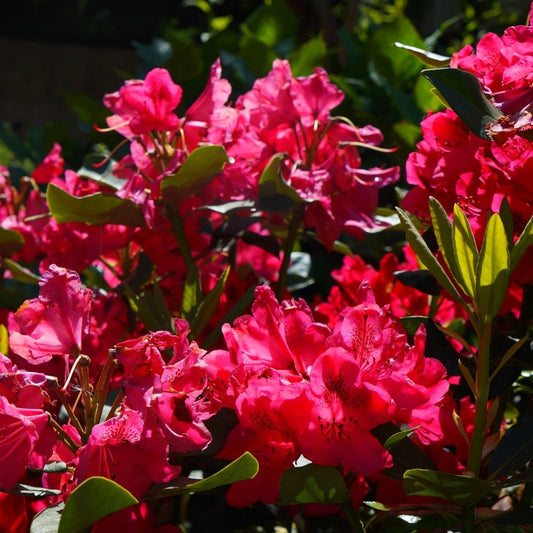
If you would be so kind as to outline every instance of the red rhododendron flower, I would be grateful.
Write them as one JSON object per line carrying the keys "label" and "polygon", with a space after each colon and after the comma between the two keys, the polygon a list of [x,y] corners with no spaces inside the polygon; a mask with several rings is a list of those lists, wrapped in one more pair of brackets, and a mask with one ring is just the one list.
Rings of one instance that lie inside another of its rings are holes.
{"label": "red rhododendron flower", "polygon": [[48,361],[55,356],[66,357],[80,355],[83,337],[87,332],[92,293],[89,289],[82,288],[78,273],[52,264],[49,270],[43,273],[40,282],[40,290],[38,298],[27,300],[16,312],[10,325],[10,345],[12,350],[32,364],[39,364]]}
{"label": "red rhododendron flower", "polygon": [[117,116],[107,120],[112,128],[118,123],[128,127],[133,134],[139,134],[151,131],[174,131],[178,125],[178,118],[174,111],[181,101],[182,91],[181,87],[173,83],[167,70],[157,68],[150,71],[143,80],[130,80],[117,92],[104,96],[104,104]]}
{"label": "red rhododendron flower", "polygon": [[55,143],[49,153],[33,172],[32,177],[37,183],[44,184],[48,183],[58,177],[63,173],[64,164],[64,160],[61,156],[61,147],[59,143]]}
{"label": "red rhododendron flower", "polygon": [[51,452],[53,443],[55,439],[51,430],[48,426],[48,414],[41,409],[18,408],[7,401],[4,397],[0,396],[0,490],[8,491],[22,478],[28,466],[42,467]]}
{"label": "red rhododendron flower", "polygon": [[180,467],[170,465],[167,460],[168,444],[157,435],[145,430],[143,419],[138,412],[126,409],[122,414],[94,426],[86,445],[80,448],[76,473],[77,484],[91,476],[102,476],[113,480],[129,490],[137,499],[142,497],[152,482],[166,482],[179,474]]}

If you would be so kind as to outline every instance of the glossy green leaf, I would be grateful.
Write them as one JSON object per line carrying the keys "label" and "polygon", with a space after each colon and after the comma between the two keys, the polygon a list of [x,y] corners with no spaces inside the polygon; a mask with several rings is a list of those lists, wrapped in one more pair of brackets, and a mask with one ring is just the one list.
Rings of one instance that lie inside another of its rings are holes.
{"label": "glossy green leaf", "polygon": [[507,235],[503,223],[499,214],[495,213],[489,218],[480,254],[477,284],[479,310],[486,318],[493,318],[498,314],[507,292],[510,274],[509,265],[510,261]]}
{"label": "glossy green leaf", "polygon": [[403,44],[404,43],[396,42],[393,44],[398,48],[406,50],[412,54],[428,66],[435,67],[444,67],[449,65],[451,58],[447,56],[445,56],[431,52],[421,48],[416,47]]}
{"label": "glossy green leaf", "polygon": [[258,206],[260,209],[278,211],[287,209],[303,201],[298,192],[285,181],[281,173],[281,166],[284,158],[283,154],[278,154],[273,156],[264,170],[260,178],[259,185],[259,197]]}
{"label": "glossy green leaf", "polygon": [[16,231],[7,229],[0,227],[0,255],[4,257],[9,257],[21,251],[24,247],[25,240],[21,234]]}
{"label": "glossy green leaf", "polygon": [[453,242],[457,263],[457,267],[459,278],[461,285],[467,294],[473,299],[475,298],[477,278],[476,274],[479,260],[479,254],[471,228],[467,218],[456,203],[454,209],[453,236]]}
{"label": "glossy green leaf", "polygon": [[102,477],[91,477],[80,484],[71,492],[63,510],[57,533],[71,533],[85,531],[96,521],[117,511],[138,503],[137,499],[127,490],[112,480]]}
{"label": "glossy green leaf", "polygon": [[291,53],[288,58],[291,66],[291,70],[294,77],[301,76],[306,76],[310,75],[315,67],[320,66],[324,64],[324,60],[327,54],[327,48],[326,43],[322,35],[319,34],[301,45],[298,49]]}
{"label": "glossy green leaf", "polygon": [[510,271],[513,272],[516,267],[526,251],[533,243],[533,215],[528,222],[511,250],[510,259]]}
{"label": "glossy green leaf", "polygon": [[106,156],[97,154],[90,154],[84,158],[82,166],[77,173],[79,176],[84,177],[117,190],[121,188],[126,182],[126,180],[117,178],[113,173],[113,169],[115,165],[115,161],[109,161],[102,165],[102,160]]}
{"label": "glossy green leaf", "polygon": [[459,268],[457,263],[456,254],[454,243],[453,227],[448,215],[436,198],[430,196],[429,202],[432,224],[439,248],[444,259],[451,273],[454,277],[456,281],[460,282]]}
{"label": "glossy green leaf", "polygon": [[259,469],[259,463],[252,454],[246,452],[216,473],[200,481],[195,481],[188,478],[178,478],[168,483],[153,485],[149,490],[144,499],[147,500],[165,498],[171,496],[188,493],[202,492],[241,481],[254,478]]}
{"label": "glossy green leaf", "polygon": [[302,467],[290,468],[284,471],[281,478],[280,484],[279,505],[288,505],[312,503],[331,504],[348,502],[350,499],[350,492],[340,472],[335,467],[329,466],[321,466],[313,464],[309,464]]}
{"label": "glossy green leaf", "polygon": [[190,336],[192,339],[196,338],[207,324],[218,305],[224,290],[225,285],[231,269],[231,267],[228,267],[218,280],[212,289],[202,300],[199,304],[193,317],[190,321]]}
{"label": "glossy green leaf", "polygon": [[464,300],[436,258],[431,251],[410,219],[408,214],[400,208],[396,208],[405,230],[407,239],[413,250],[419,259],[435,277],[442,287],[457,301],[466,307]]}
{"label": "glossy green leaf", "polygon": [[509,475],[521,468],[533,459],[533,416],[527,414],[507,430],[502,439],[496,448],[491,458],[488,469],[490,474],[501,477]]}
{"label": "glossy green leaf", "polygon": [[405,439],[410,437],[420,426],[415,426],[417,427],[407,429],[396,433],[392,435],[387,439],[383,445],[384,448],[389,451],[396,446]]}
{"label": "glossy green leaf", "polygon": [[55,505],[44,508],[43,510],[36,514],[31,523],[30,529],[30,533],[57,533],[61,517],[62,510],[64,509],[64,503],[62,502]]}
{"label": "glossy green leaf", "polygon": [[414,469],[405,471],[403,486],[406,494],[416,496],[430,496],[444,499],[450,502],[464,507],[468,507],[477,503],[487,495],[491,488],[490,482],[482,479],[467,476],[451,474],[434,470],[418,469]]}
{"label": "glossy green leaf", "polygon": [[499,117],[504,115],[485,97],[479,81],[473,74],[459,69],[444,67],[446,68],[431,69],[422,71],[422,75],[431,82],[445,99],[447,104],[464,122],[473,133],[482,138],[489,139],[486,129],[488,123],[497,121]]}
{"label": "glossy green leaf", "polygon": [[96,193],[81,197],[72,196],[67,192],[53,184],[49,184],[46,193],[47,201],[51,212],[56,221],[60,223],[67,222],[81,222],[89,225],[110,224],[118,224],[135,227],[141,227],[145,225],[145,221],[141,206],[127,199],[120,198],[113,194]]}
{"label": "glossy green leaf", "polygon": [[156,331],[164,329],[172,331],[173,327],[172,321],[165,312],[159,308],[159,304],[155,301],[155,297],[146,291],[139,294],[135,293],[128,284],[124,284],[125,294],[131,309],[146,328],[152,331]]}
{"label": "glossy green leaf", "polygon": [[218,145],[199,146],[189,154],[177,172],[164,177],[161,183],[161,195],[174,201],[181,201],[197,193],[217,175],[221,172],[228,161],[228,157],[223,147]]}

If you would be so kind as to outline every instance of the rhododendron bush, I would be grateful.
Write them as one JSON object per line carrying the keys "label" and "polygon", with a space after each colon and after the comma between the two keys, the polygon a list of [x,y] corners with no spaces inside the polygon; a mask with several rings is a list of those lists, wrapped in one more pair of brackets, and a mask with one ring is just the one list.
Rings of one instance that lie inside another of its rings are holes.
{"label": "rhododendron bush", "polygon": [[[243,531],[244,524],[265,530],[310,531],[313,523],[327,524],[328,531],[521,531],[533,522],[530,462],[533,456],[531,356],[533,207],[532,75],[533,27],[515,26],[456,52],[448,64],[424,72],[449,108],[428,114],[422,123],[422,139],[404,165],[408,189],[394,212],[379,210],[382,189],[401,188],[401,168],[387,162],[392,148],[375,125],[355,124],[334,112],[345,96],[321,67],[308,76],[293,76],[288,60],[275,60],[269,73],[236,98],[218,60],[213,64],[204,90],[187,110],[179,111],[184,91],[167,70],[158,67],[103,97],[110,116],[97,129],[121,134],[122,144],[77,172],[67,168],[58,143],[32,174],[17,181],[1,166],[0,247],[3,280],[0,339],[0,530],[5,531],[109,531],[120,526],[130,531]],[[311,253],[319,245],[325,254],[344,253],[327,294],[316,290],[310,271],[321,259]],[[373,264],[353,245],[378,234],[394,241]],[[435,60],[423,50],[405,47],[423,60]],[[17,301],[12,287],[25,290]]]}

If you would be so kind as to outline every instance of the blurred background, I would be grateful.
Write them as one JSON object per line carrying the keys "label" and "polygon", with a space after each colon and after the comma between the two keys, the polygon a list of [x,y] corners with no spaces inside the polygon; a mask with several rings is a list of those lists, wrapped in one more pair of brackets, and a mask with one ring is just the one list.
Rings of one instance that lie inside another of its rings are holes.
{"label": "blurred background", "polygon": [[501,34],[508,25],[525,24],[529,6],[529,0],[283,0],[149,0],[19,0],[3,3],[0,24],[0,70],[3,74],[0,86],[0,163],[29,173],[57,140],[63,147],[63,155],[71,168],[75,168],[95,144],[111,140],[94,130],[93,124],[104,126],[107,113],[101,102],[104,94],[118,89],[125,79],[142,77],[152,68],[163,65],[184,89],[183,110],[197,97],[205,84],[210,66],[217,57],[221,57],[224,76],[232,83],[235,97],[250,88],[256,78],[267,74],[276,56],[290,59],[294,75],[309,75],[315,66],[325,66],[333,80],[347,95],[341,111],[357,124],[372,122],[383,130],[389,145],[399,146],[397,158],[402,159],[419,138],[419,123],[428,109],[437,109],[440,104],[429,91],[429,84],[418,75],[424,64],[409,53],[391,46],[397,41],[448,56],[465,45],[477,42],[482,35],[490,31]]}

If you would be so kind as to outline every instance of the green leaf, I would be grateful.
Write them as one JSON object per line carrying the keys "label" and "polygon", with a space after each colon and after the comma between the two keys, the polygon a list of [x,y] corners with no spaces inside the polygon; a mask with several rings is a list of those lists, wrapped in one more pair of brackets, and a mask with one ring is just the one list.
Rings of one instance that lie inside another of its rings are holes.
{"label": "green leaf", "polygon": [[110,160],[106,164],[102,165],[102,161],[105,156],[104,154],[90,154],[84,158],[82,166],[77,173],[79,176],[84,177],[101,184],[112,188],[116,190],[120,189],[126,182],[126,180],[118,178],[113,174],[113,169],[115,165],[114,161]]}
{"label": "green leaf", "polygon": [[21,251],[24,247],[25,241],[22,235],[16,231],[7,229],[0,227],[0,255],[4,257],[8,257],[13,255]]}
{"label": "green leaf", "polygon": [[406,212],[400,208],[397,209],[398,214],[404,226],[407,239],[413,250],[419,259],[435,277],[442,287],[457,301],[466,308],[468,306],[450,279],[417,230]]}
{"label": "green leaf", "polygon": [[43,510],[36,514],[31,523],[30,529],[30,533],[57,533],[61,517],[62,510],[64,509],[64,503],[60,501],[60,503],[43,509]]}
{"label": "green leaf", "polygon": [[383,445],[384,448],[389,451],[405,439],[411,436],[420,426],[415,426],[417,427],[407,429],[396,433],[392,435],[387,439]]}
{"label": "green leaf", "polygon": [[485,139],[490,139],[486,131],[486,126],[491,122],[496,122],[503,114],[487,99],[482,90],[479,80],[471,73],[457,69],[445,67],[447,68],[431,69],[422,71],[422,75],[428,79],[436,88],[444,98],[449,107],[460,117],[471,131],[478,136]]}
{"label": "green leaf", "polygon": [[476,293],[477,280],[476,273],[479,259],[479,255],[473,234],[467,218],[456,203],[454,209],[453,236],[453,241],[459,277],[458,281],[469,296],[474,300]]}
{"label": "green leaf", "polygon": [[413,469],[405,471],[403,486],[406,494],[416,496],[428,496],[441,498],[463,507],[468,507],[476,504],[487,495],[491,487],[490,481],[461,475],[456,475],[433,470],[419,469]]}
{"label": "green leaf", "polygon": [[264,170],[260,178],[259,185],[259,193],[258,208],[265,210],[281,211],[292,207],[296,204],[304,201],[300,196],[298,192],[285,181],[281,173],[281,165],[284,158],[284,154],[278,154],[273,156]]}
{"label": "green leaf", "polygon": [[165,313],[161,313],[156,303],[155,304],[153,296],[146,296],[150,293],[144,292],[139,295],[135,293],[128,284],[124,283],[124,289],[128,303],[131,309],[146,328],[152,331],[157,331],[163,329],[167,329],[172,331],[172,325],[167,325],[168,319]]}
{"label": "green leaf", "polygon": [[203,298],[198,307],[194,316],[190,322],[190,338],[195,339],[207,324],[218,304],[223,293],[226,282],[231,269],[229,266],[220,277],[211,291]]}
{"label": "green leaf", "polygon": [[3,261],[5,268],[10,271],[14,279],[23,283],[38,284],[40,277],[18,263],[10,259],[6,258]]}
{"label": "green leaf", "polygon": [[209,145],[207,146],[201,146],[192,151],[176,173],[164,177],[161,183],[161,194],[162,196],[179,202],[197,193],[214,178],[217,174],[221,172],[228,161],[228,157],[223,147],[218,145]]}
{"label": "green leaf", "polygon": [[510,275],[509,264],[510,260],[507,236],[503,223],[499,214],[493,213],[488,222],[480,254],[477,283],[478,301],[480,311],[485,317],[494,318],[498,313],[506,295]]}
{"label": "green leaf", "polygon": [[406,45],[402,43],[398,42],[394,42],[394,46],[398,48],[406,50],[422,61],[425,64],[432,67],[444,67],[449,65],[451,58],[447,56],[440,55],[417,47]]}
{"label": "green leaf", "polygon": [[532,216],[523,230],[521,234],[515,243],[511,251],[510,258],[510,270],[512,273],[517,266],[520,260],[526,251],[533,243],[533,216]]}
{"label": "green leaf", "polygon": [[296,50],[289,55],[288,59],[290,63],[293,77],[302,76],[307,76],[311,74],[314,68],[323,64],[327,53],[327,47],[322,35],[318,35],[304,43]]}
{"label": "green leaf", "polygon": [[406,16],[399,15],[391,22],[381,25],[368,41],[368,53],[378,73],[397,89],[404,89],[411,88],[414,81],[420,72],[421,66],[418,59],[393,45],[397,41],[416,48],[424,47],[424,42],[414,26]]}
{"label": "green leaf", "polygon": [[110,224],[119,224],[134,227],[142,227],[146,224],[141,206],[127,199],[123,199],[113,194],[96,193],[82,197],[76,197],[50,183],[47,188],[46,197],[51,212],[58,223],[69,222],[81,222],[89,225]]}
{"label": "green leaf", "polygon": [[181,494],[190,493],[201,492],[214,489],[218,487],[235,483],[241,481],[254,478],[259,469],[259,463],[252,454],[246,452],[216,473],[202,480],[193,482],[188,478],[178,478],[168,483],[153,485],[149,490],[144,498],[145,500],[158,499]]}
{"label": "green leaf", "polygon": [[446,263],[456,281],[460,281],[460,273],[456,257],[453,236],[453,227],[448,215],[436,198],[430,196],[429,202],[432,224],[439,248]]}
{"label": "green leaf", "polygon": [[91,477],[86,480],[76,487],[70,494],[63,510],[59,526],[58,533],[71,533],[86,530],[96,521],[117,511],[138,503],[137,499],[127,490],[112,480],[102,477]]}
{"label": "green leaf", "polygon": [[350,501],[350,492],[340,472],[334,466],[321,466],[313,464],[309,464],[302,467],[290,468],[283,472],[280,483],[279,505],[288,505],[312,503],[330,504],[335,503],[342,503]]}
{"label": "green leaf", "polygon": [[500,477],[509,475],[522,467],[533,459],[533,433],[531,430],[533,422],[533,416],[527,414],[507,430],[502,439],[496,448],[491,458],[488,469],[491,475]]}
{"label": "green leaf", "polygon": [[199,306],[204,297],[203,289],[202,289],[199,271],[194,263],[193,267],[188,270],[183,291],[181,312],[181,316],[190,322],[194,317]]}

